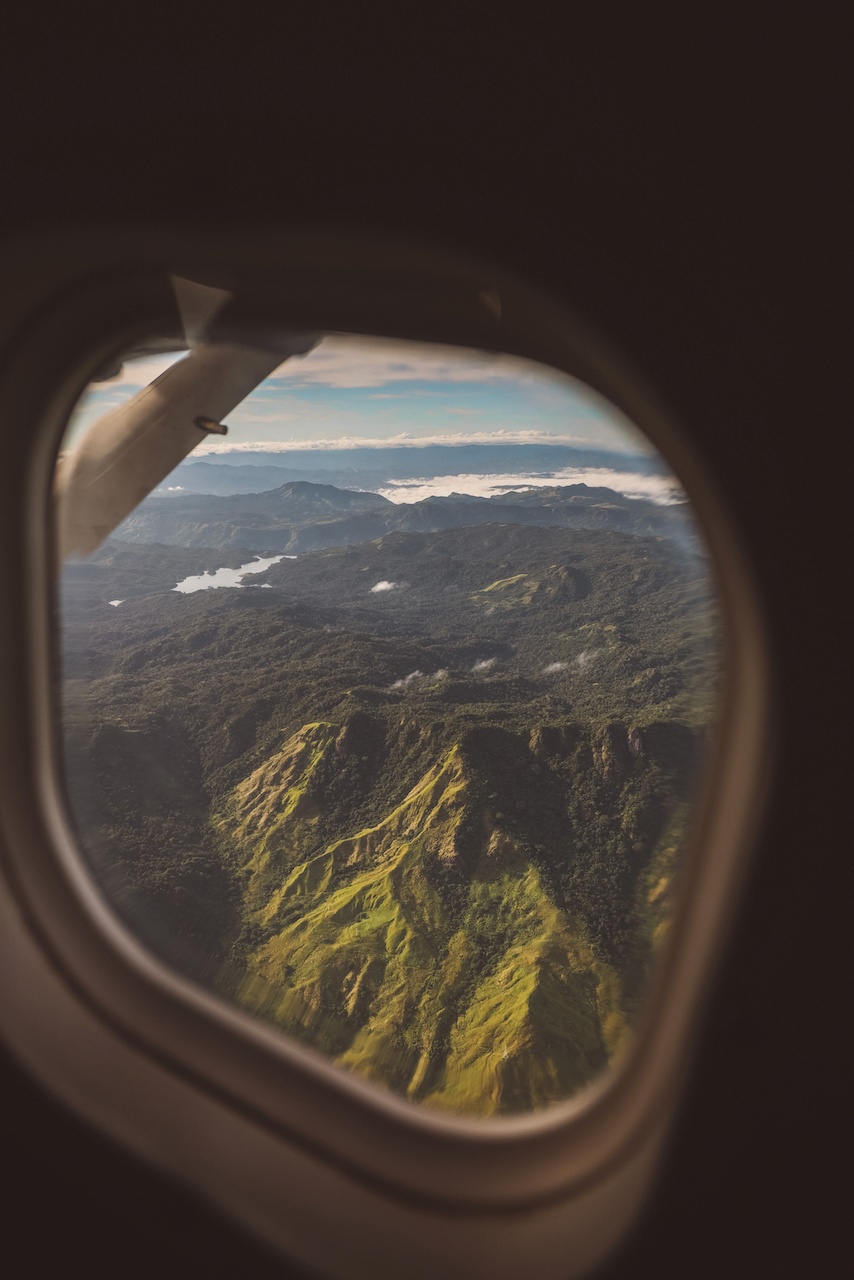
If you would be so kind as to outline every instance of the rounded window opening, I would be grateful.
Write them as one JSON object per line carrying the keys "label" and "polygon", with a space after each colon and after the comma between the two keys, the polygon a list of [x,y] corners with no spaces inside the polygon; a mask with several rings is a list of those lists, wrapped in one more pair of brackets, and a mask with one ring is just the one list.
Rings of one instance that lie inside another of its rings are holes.
{"label": "rounded window opening", "polygon": [[80,399],[64,438],[56,476],[64,785],[80,850],[100,890],[131,932],[174,970],[346,1069],[430,1109],[481,1119],[529,1112],[570,1099],[624,1056],[642,1016],[677,905],[718,697],[722,650],[716,590],[706,549],[685,491],[648,440],[599,394],[558,370],[515,356],[349,334],[261,336],[253,329],[216,333],[217,292],[175,283],[185,328],[181,340],[152,339],[99,373]]}

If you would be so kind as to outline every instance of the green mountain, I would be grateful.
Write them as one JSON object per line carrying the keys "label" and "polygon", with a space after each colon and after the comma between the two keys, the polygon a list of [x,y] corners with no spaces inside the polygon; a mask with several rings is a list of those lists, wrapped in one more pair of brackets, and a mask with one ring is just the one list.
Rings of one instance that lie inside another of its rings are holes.
{"label": "green mountain", "polygon": [[361,543],[392,531],[409,532],[435,531],[498,521],[529,525],[612,529],[630,533],[660,535],[696,544],[696,534],[685,503],[666,507],[647,500],[625,498],[613,490],[581,484],[523,490],[484,499],[456,493],[446,498],[432,497],[416,503],[393,503],[378,494],[343,490],[327,484],[292,481],[270,491],[223,496],[179,493],[150,495],[117,529],[115,538],[129,542],[161,543],[191,547],[220,547],[273,550],[296,554],[320,547]]}
{"label": "green mountain", "polygon": [[[232,951],[240,956],[219,978],[232,997],[339,1062],[414,1099],[447,1109],[484,1115],[530,1109],[570,1096],[621,1052],[655,948],[667,925],[670,887],[683,831],[681,822],[660,825],[663,780],[653,760],[624,764],[628,744],[642,741],[616,725],[594,736],[537,728],[527,740],[490,729],[469,731],[449,749],[425,754],[435,760],[398,803],[391,803],[379,821],[332,840],[321,834],[329,804],[329,779],[341,774],[373,726],[356,718],[344,724],[305,725],[228,796],[218,812],[216,828],[229,847],[242,850],[243,927]],[[566,818],[596,795],[599,827],[592,843]],[[425,729],[412,721],[405,736],[421,738]]]}
{"label": "green mountain", "polygon": [[112,543],[66,572],[63,589],[67,785],[82,844],[105,890],[134,930],[167,962],[348,1068],[426,1105],[472,1115],[506,1114],[550,1104],[575,1092],[624,1051],[670,918],[715,696],[718,642],[710,584],[702,566],[670,541],[617,533],[493,524],[427,533],[394,532],[366,544],[325,548],[273,566],[242,589],[182,595],[170,589],[177,575],[215,566],[221,552]]}

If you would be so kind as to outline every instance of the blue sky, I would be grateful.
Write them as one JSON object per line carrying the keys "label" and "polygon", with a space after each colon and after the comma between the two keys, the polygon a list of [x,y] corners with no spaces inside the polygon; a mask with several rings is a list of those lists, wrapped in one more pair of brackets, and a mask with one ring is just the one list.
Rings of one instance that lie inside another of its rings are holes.
{"label": "blue sky", "polygon": [[[673,476],[639,474],[625,455],[651,454],[650,444],[612,404],[576,380],[534,362],[485,352],[347,335],[329,335],[309,354],[286,361],[227,417],[228,437],[210,436],[200,443],[188,460],[235,454],[235,461],[249,462],[254,451],[401,446],[412,452],[411,480],[390,482],[378,491],[395,501],[414,501],[432,494],[458,492],[486,494],[530,484],[585,482],[614,488],[625,494],[669,503],[684,496]],[[417,446],[440,443],[554,443],[614,452],[613,467],[595,469],[571,466],[542,475],[519,471],[490,475],[425,476]],[[72,417],[64,447],[73,448],[93,421],[123,404],[184,354],[128,361],[117,378],[88,387]],[[182,491],[178,476],[163,491]]]}
{"label": "blue sky", "polygon": [[[312,353],[287,361],[228,416],[229,438],[206,441],[193,456],[235,448],[352,445],[506,440],[539,440],[632,452],[645,451],[643,440],[618,410],[577,381],[535,363],[511,357],[430,345],[330,334]],[[95,418],[124,402],[180,357],[162,356],[128,362],[117,379],[89,386],[71,421],[75,439]]]}

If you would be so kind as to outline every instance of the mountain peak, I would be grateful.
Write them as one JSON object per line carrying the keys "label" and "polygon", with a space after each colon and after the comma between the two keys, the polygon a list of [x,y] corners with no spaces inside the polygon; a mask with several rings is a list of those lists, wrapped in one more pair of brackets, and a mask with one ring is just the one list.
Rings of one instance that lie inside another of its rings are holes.
{"label": "mountain peak", "polygon": [[338,510],[356,508],[362,509],[373,509],[394,505],[381,495],[359,491],[344,490],[330,484],[316,483],[302,480],[288,482],[271,492],[280,498],[319,506],[331,506]]}

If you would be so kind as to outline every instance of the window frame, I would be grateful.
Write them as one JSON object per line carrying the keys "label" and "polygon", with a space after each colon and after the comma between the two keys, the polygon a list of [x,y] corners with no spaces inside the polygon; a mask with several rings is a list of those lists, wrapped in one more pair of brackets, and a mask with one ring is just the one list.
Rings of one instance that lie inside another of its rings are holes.
{"label": "window frame", "polygon": [[[199,236],[185,230],[158,234],[48,236],[17,242],[0,263],[8,287],[0,308],[0,420],[12,423],[16,499],[3,511],[9,603],[0,635],[0,746],[6,766],[0,779],[0,918],[5,918],[0,1030],[35,1074],[74,1109],[152,1162],[189,1182],[279,1248],[336,1275],[393,1275],[401,1237],[421,1242],[425,1276],[440,1260],[450,1274],[470,1274],[472,1251],[498,1275],[517,1275],[521,1257],[543,1276],[577,1274],[615,1245],[641,1204],[675,1108],[709,983],[725,939],[761,814],[772,758],[772,683],[757,593],[722,496],[665,407],[632,369],[581,321],[527,282],[431,246],[289,232]],[[725,675],[719,717],[676,918],[633,1048],[622,1062],[581,1095],[544,1112],[487,1121],[447,1118],[407,1102],[343,1071],[169,970],[134,939],[107,906],[76,849],[61,780],[55,695],[56,621],[53,614],[50,485],[56,450],[69,413],[93,372],[155,324],[161,278],[168,272],[252,291],[262,307],[264,275],[289,297],[294,328],[335,330],[503,351],[562,369],[602,393],[651,439],[687,489],[706,538],[717,577],[724,621]]]}

